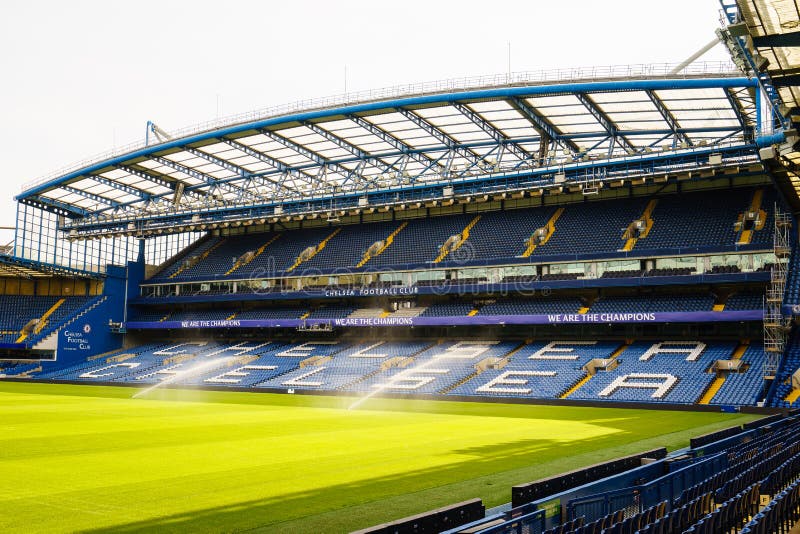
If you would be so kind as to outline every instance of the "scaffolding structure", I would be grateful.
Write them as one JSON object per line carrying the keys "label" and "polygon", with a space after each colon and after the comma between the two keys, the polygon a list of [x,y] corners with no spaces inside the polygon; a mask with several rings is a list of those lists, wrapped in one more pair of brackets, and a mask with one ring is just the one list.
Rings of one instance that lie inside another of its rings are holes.
{"label": "scaffolding structure", "polygon": [[785,349],[789,324],[789,320],[783,313],[783,300],[785,292],[788,266],[791,253],[791,238],[792,218],[790,214],[783,211],[776,206],[774,220],[774,246],[775,262],[771,269],[770,284],[766,292],[763,323],[764,333],[764,349],[767,356],[764,365],[764,378],[770,380],[775,378],[783,354]]}

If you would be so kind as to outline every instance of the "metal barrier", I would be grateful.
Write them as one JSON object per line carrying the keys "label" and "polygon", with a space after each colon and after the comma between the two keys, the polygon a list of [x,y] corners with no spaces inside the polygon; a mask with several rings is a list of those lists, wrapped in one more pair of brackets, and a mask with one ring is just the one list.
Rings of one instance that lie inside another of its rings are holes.
{"label": "metal barrier", "polygon": [[618,510],[625,510],[625,517],[629,517],[661,502],[666,501],[670,503],[685,490],[704,480],[728,466],[728,460],[725,454],[718,455],[701,460],[658,478],[647,483],[571,500],[567,504],[567,518],[572,519],[582,516],[588,521],[592,521]]}
{"label": "metal barrier", "polygon": [[542,509],[523,515],[501,524],[479,531],[479,534],[542,534],[545,530],[545,514],[546,510]]}

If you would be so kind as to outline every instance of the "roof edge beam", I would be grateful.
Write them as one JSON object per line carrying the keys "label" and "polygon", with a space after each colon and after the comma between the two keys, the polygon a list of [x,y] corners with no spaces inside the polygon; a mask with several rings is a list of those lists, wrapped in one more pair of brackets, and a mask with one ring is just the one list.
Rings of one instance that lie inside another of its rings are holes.
{"label": "roof edge beam", "polygon": [[772,34],[752,37],[753,46],[757,48],[784,47],[800,47],[800,31],[796,31],[779,34]]}

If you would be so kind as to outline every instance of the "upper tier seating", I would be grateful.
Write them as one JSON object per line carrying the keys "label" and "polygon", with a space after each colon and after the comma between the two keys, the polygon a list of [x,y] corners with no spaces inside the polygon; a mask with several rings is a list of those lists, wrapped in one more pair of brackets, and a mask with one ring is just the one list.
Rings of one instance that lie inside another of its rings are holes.
{"label": "upper tier seating", "polygon": [[[309,247],[315,247],[334,231],[330,228],[325,227],[289,232],[284,232],[275,240],[265,248],[263,252],[246,265],[237,269],[233,274],[237,277],[264,276],[285,271],[293,265],[300,254]],[[243,254],[249,250],[256,250],[261,246],[270,241],[275,236],[262,235],[256,243],[251,241],[252,245],[241,252]],[[300,273],[306,268],[302,265],[298,267]],[[248,239],[243,237],[242,240]]]}
{"label": "upper tier seating", "polygon": [[[180,272],[177,278],[207,278],[212,279],[217,275],[222,275],[233,268],[238,258],[253,247],[256,236],[249,236],[244,238],[240,237],[232,237],[224,240],[220,243],[212,248],[205,258]],[[257,236],[263,239],[267,236]]]}
{"label": "upper tier seating", "polygon": [[316,269],[329,271],[336,268],[355,267],[362,259],[366,251],[376,242],[385,240],[387,236],[400,226],[401,221],[343,226],[340,232],[328,242],[325,248],[301,266],[306,271]]}
{"label": "upper tier seating", "polygon": [[173,258],[166,261],[160,268],[154,278],[169,278],[181,271],[185,270],[186,266],[192,264],[210,249],[218,244],[222,238],[215,236],[209,236],[204,239],[202,238],[182,251]]}
{"label": "upper tier seating", "polygon": [[621,237],[629,224],[641,215],[647,203],[647,199],[641,198],[598,202],[586,202],[577,206],[568,206],[555,225],[556,230],[548,242],[536,248],[533,255],[576,255],[603,252],[614,252],[622,248],[625,242]]}
{"label": "upper tier seating", "polygon": [[417,219],[408,221],[408,226],[398,233],[393,242],[383,253],[370,260],[366,266],[373,267],[432,262],[439,254],[440,247],[452,236],[460,233],[476,215],[469,214],[425,219]]}
{"label": "upper tier seating", "polygon": [[[467,213],[429,218],[368,223],[338,227],[328,226],[271,233],[206,238],[161,269],[153,280],[210,280],[222,278],[266,277],[281,274],[294,265],[299,255],[310,247],[317,247],[328,238],[326,245],[291,271],[295,274],[353,268],[361,262],[367,249],[397,231],[392,243],[364,264],[363,268],[371,268],[432,263],[439,255],[441,246],[452,236],[459,235],[480,215],[479,220],[470,228],[467,240],[455,251],[443,258],[442,263],[518,258],[528,249],[527,241],[537,229],[546,226],[557,211],[553,205],[482,213]],[[735,249],[740,235],[733,228],[741,214],[749,207],[756,189],[746,188],[658,197],[651,215],[653,224],[647,236],[639,238],[632,252],[671,249],[717,248]],[[623,235],[631,223],[642,216],[651,198],[637,197],[614,200],[588,201],[564,206],[549,240],[532,250],[532,257],[597,254],[614,254],[625,246]],[[761,205],[767,215],[764,229],[752,232],[750,246],[767,248],[771,245],[773,232],[772,211],[777,194],[764,187],[764,196]],[[677,270],[663,273],[653,269],[645,275],[685,274]],[[249,252],[256,254],[250,261],[239,261]],[[732,269],[720,268],[724,273]]]}
{"label": "upper tier seating", "polygon": [[[635,249],[654,249],[723,246],[729,246],[736,242],[737,234],[733,228],[738,216],[749,206],[753,193],[752,188],[728,191],[716,191],[711,195],[704,193],[694,193],[681,196],[669,196],[660,198],[652,214],[654,223],[648,235],[637,242]],[[765,231],[755,232],[754,238],[759,238],[765,234],[772,234],[765,226]]]}
{"label": "upper tier seating", "polygon": [[530,209],[510,210],[503,212],[491,212],[483,214],[480,221],[471,230],[468,241],[469,245],[468,249],[471,255],[475,259],[491,260],[497,258],[509,258],[519,256],[526,250],[528,240],[534,233],[538,229],[545,226],[556,210],[553,206],[537,209]]}

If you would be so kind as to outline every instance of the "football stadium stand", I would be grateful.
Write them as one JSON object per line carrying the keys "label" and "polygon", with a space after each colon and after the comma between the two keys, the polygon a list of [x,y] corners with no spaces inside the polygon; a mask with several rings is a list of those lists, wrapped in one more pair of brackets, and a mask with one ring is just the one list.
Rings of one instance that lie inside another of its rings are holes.
{"label": "football stadium stand", "polygon": [[5,380],[203,388],[358,397],[377,395],[451,400],[762,413],[770,418],[692,440],[691,447],[669,454],[660,449],[513,488],[511,509],[485,511],[479,500],[436,511],[440,526],[468,516],[475,522],[452,532],[583,534],[783,532],[798,519],[800,450],[800,256],[795,219],[800,210],[798,102],[786,84],[797,75],[773,49],[784,42],[744,33],[768,31],[749,1],[724,2],[723,13],[733,28],[719,30],[729,46],[746,45],[732,67],[573,72],[569,81],[523,76],[513,82],[481,79],[379,95],[359,101],[250,116],[153,142],[30,184],[18,195],[16,242],[0,253],[0,378]]}

